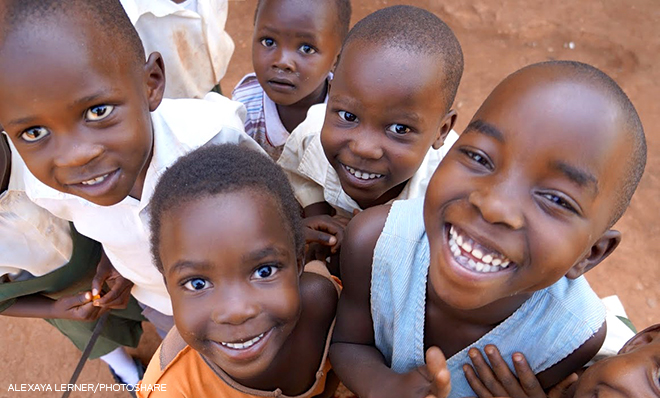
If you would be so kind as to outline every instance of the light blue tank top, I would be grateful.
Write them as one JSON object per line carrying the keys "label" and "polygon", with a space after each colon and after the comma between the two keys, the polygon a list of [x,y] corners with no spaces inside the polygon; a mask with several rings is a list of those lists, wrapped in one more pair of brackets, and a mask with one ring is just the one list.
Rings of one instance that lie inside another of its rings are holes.
{"label": "light blue tank top", "polygon": [[[384,356],[389,366],[398,373],[404,373],[424,364],[424,332],[426,289],[429,260],[429,248],[423,222],[423,198],[394,202],[374,251],[371,285],[371,308],[376,346]],[[605,308],[583,277],[573,280],[564,277],[553,285],[536,292],[515,312],[483,337],[447,360],[451,376],[452,391],[449,397],[462,397],[475,395],[464,377],[462,366],[470,361],[467,352],[472,346],[482,350],[488,344],[495,344],[512,370],[511,355],[515,352],[523,352],[535,374],[545,370],[571,354],[600,329],[605,320]]]}

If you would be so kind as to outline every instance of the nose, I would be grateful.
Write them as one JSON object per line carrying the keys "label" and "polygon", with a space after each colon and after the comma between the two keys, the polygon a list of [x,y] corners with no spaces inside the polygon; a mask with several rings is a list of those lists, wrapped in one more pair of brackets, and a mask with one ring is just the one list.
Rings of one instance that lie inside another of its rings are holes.
{"label": "nose", "polygon": [[500,224],[514,230],[521,229],[524,225],[524,216],[522,210],[522,197],[517,195],[513,187],[505,183],[484,181],[479,187],[470,193],[469,198],[469,202],[479,210],[484,220],[492,224]]}
{"label": "nose", "polygon": [[60,167],[80,167],[88,164],[98,157],[104,152],[104,148],[101,144],[91,141],[86,137],[84,137],[79,134],[60,134],[59,140],[54,161],[55,166]]}
{"label": "nose", "polygon": [[226,288],[221,288],[222,291],[218,298],[217,304],[212,313],[212,320],[217,324],[240,325],[256,317],[260,313],[260,308],[257,302],[252,295],[238,289],[228,287]]}
{"label": "nose", "polygon": [[276,50],[274,56],[273,63],[272,67],[279,70],[290,72],[295,72],[296,68],[295,69],[294,54],[290,51],[281,47]]}
{"label": "nose", "polygon": [[349,144],[349,149],[354,155],[363,159],[376,160],[380,159],[383,155],[383,150],[379,139],[376,134],[373,134],[369,131],[364,131],[358,132],[354,131],[353,136]]}

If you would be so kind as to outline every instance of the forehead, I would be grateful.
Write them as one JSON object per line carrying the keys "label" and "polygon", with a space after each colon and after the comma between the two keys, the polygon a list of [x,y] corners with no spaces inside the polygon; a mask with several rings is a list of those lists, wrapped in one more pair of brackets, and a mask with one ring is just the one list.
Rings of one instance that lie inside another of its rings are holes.
{"label": "forehead", "polygon": [[338,13],[336,9],[334,1],[326,0],[321,1],[299,0],[263,0],[259,7],[256,20],[257,28],[271,27],[286,27],[287,30],[303,32],[316,33],[322,31],[327,34],[330,29],[334,29],[337,23]]}
{"label": "forehead", "polygon": [[444,69],[438,59],[429,55],[410,52],[401,48],[385,46],[358,41],[352,42],[342,50],[332,83],[330,95],[331,99],[339,90],[352,92],[366,101],[370,98],[381,100],[386,99],[394,105],[401,106],[417,101],[421,101],[430,105],[429,109],[440,117],[446,105],[442,93],[444,78]]}
{"label": "forehead", "polygon": [[293,239],[285,219],[278,211],[279,207],[275,200],[263,193],[244,190],[201,197],[175,207],[162,215],[160,252],[165,269],[172,263],[183,258],[189,261],[207,262],[209,257],[230,259],[230,252],[234,257],[273,246],[295,253]]}
{"label": "forehead", "polygon": [[616,185],[617,181],[623,177],[619,171],[623,170],[630,147],[626,141],[620,110],[601,88],[567,79],[558,80],[552,74],[536,75],[528,73],[509,79],[495,89],[475,115],[470,126],[483,122],[486,128],[476,129],[468,127],[466,134],[481,133],[489,134],[500,133],[502,143],[511,148],[512,155],[517,159],[526,159],[530,161],[564,162],[585,168],[597,177],[600,187],[607,191]]}

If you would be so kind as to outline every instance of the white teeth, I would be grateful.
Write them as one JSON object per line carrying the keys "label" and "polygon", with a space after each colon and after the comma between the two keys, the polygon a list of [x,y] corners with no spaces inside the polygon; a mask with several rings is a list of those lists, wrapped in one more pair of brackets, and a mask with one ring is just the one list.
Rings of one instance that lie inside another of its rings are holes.
{"label": "white teeth", "polygon": [[344,165],[349,172],[351,174],[360,179],[367,180],[383,177],[382,176],[381,174],[371,173],[364,171],[357,170],[351,167],[347,166]]}
{"label": "white teeth", "polygon": [[264,335],[266,333],[263,333],[245,342],[239,343],[231,343],[221,342],[221,345],[232,349],[236,349],[239,350],[248,348],[252,346],[258,342]]}
{"label": "white teeth", "polygon": [[101,176],[85,181],[80,182],[84,185],[95,185],[105,180],[105,178],[109,175],[107,174],[102,176]]}
{"label": "white teeth", "polygon": [[503,258],[502,254],[495,252],[487,252],[490,250],[473,241],[470,237],[460,235],[452,225],[449,230],[449,249],[458,262],[467,268],[480,273],[487,273],[496,272],[508,267],[510,260]]}

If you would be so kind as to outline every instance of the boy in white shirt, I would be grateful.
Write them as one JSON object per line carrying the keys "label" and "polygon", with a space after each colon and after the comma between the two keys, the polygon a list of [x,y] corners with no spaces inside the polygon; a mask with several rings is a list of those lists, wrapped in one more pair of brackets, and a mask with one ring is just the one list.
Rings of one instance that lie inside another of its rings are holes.
{"label": "boy in white shirt", "polygon": [[[140,39],[117,0],[60,2],[29,0],[8,3],[0,45],[0,84],[3,94],[0,104],[0,121],[15,148],[31,172],[26,178],[26,190],[31,199],[57,216],[72,221],[81,233],[102,243],[106,254],[119,273],[134,283],[132,294],[145,308],[144,314],[162,333],[172,327],[171,304],[164,283],[150,256],[146,214],[151,195],[161,173],[179,157],[200,146],[210,143],[239,143],[261,150],[242,130],[243,106],[213,93],[215,101],[191,100],[162,100],[165,83],[162,59],[158,53],[151,54],[145,63]],[[98,305],[105,304],[102,296]]]}

